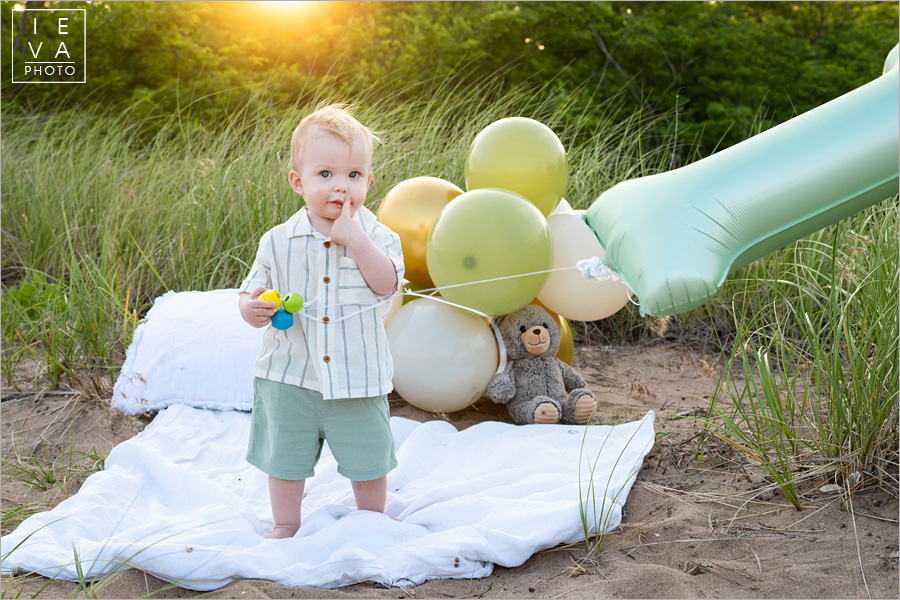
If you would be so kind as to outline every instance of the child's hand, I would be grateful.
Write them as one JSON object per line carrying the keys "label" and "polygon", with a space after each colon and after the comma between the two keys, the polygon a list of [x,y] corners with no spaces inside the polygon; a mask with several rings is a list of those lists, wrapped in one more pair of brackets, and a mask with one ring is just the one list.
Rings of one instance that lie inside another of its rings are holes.
{"label": "child's hand", "polygon": [[363,238],[368,239],[360,224],[352,219],[351,208],[351,202],[348,200],[343,203],[341,216],[333,222],[331,233],[331,240],[339,244],[353,249]]}
{"label": "child's hand", "polygon": [[350,249],[361,273],[368,286],[375,294],[383,296],[391,293],[397,286],[397,274],[393,263],[374,243],[368,236],[358,222],[351,219],[351,207],[348,200],[342,207],[342,211],[340,217],[334,221],[331,233],[331,240]]}
{"label": "child's hand", "polygon": [[273,315],[277,304],[257,299],[267,289],[263,287],[258,287],[251,293],[244,292],[240,294],[239,304],[239,308],[242,318],[248,323],[254,327],[261,328],[270,324]]}

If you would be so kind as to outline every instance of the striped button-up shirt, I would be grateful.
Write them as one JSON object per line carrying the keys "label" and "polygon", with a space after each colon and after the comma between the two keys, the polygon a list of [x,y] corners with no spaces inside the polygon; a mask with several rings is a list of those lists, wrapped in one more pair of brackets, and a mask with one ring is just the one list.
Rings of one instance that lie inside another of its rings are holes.
{"label": "striped button-up shirt", "polygon": [[[258,287],[278,290],[283,297],[294,291],[304,298],[304,307],[294,315],[294,325],[283,331],[270,326],[266,329],[253,371],[255,376],[318,391],[327,399],[368,397],[386,394],[392,390],[393,366],[383,322],[383,311],[376,306],[388,297],[377,295],[368,287],[349,249],[332,241],[314,228],[304,207],[286,222],[271,229],[263,235],[250,274],[239,286],[240,292],[251,292]],[[395,265],[398,284],[403,279],[404,267],[399,236],[377,220],[370,210],[362,206],[352,218],[359,222],[365,232]]]}

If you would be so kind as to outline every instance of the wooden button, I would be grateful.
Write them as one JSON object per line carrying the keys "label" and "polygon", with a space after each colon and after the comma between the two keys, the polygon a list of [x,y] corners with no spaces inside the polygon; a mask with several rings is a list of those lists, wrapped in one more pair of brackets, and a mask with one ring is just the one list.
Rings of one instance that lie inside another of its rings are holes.
{"label": "wooden button", "polygon": [[323,282],[327,284],[330,283],[331,280],[330,277],[326,276],[323,278]]}
{"label": "wooden button", "polygon": [[330,357],[327,355],[326,354],[323,358],[323,361],[327,363],[330,362]]}
{"label": "wooden button", "polygon": [[330,241],[326,241],[324,242],[324,246],[326,249],[331,247],[331,242]]}
{"label": "wooden button", "polygon": [[328,323],[330,320],[328,316],[324,316],[322,320],[324,323]]}

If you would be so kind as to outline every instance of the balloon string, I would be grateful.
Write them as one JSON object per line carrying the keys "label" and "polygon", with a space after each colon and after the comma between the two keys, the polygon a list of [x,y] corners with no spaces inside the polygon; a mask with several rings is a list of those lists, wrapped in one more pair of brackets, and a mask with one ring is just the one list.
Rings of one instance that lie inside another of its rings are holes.
{"label": "balloon string", "polygon": [[501,374],[505,370],[507,363],[507,350],[501,333],[494,319],[489,319],[490,324],[498,345],[499,357],[498,367],[495,374]]}
{"label": "balloon string", "polygon": [[[320,319],[320,318],[313,316],[305,309],[297,312],[309,319],[321,323],[333,323],[342,321],[350,318],[362,313],[379,307],[393,300],[393,299],[399,292],[395,292],[376,303],[366,305],[355,311],[337,318]],[[337,306],[349,306],[349,304],[337,304]]]}
{"label": "balloon string", "polygon": [[544,270],[525,273],[505,276],[481,280],[441,286],[419,290],[419,292],[438,292],[446,289],[499,281],[548,273],[576,269],[580,268],[576,265],[561,267],[553,269]]}
{"label": "balloon string", "polygon": [[[493,324],[491,316],[472,308],[451,302],[433,295],[442,290],[479,284],[506,280],[548,273],[564,271],[575,269],[580,271],[585,279],[609,280],[622,281],[620,277],[605,265],[595,256],[588,259],[580,260],[574,265],[474,281],[423,289],[416,292],[401,289],[385,297],[380,301],[364,306],[360,309],[344,316],[326,321],[313,316],[306,310],[320,298],[318,296],[308,303],[306,307],[298,313],[313,321],[322,322],[338,322],[379,307],[393,300],[396,295],[408,295],[426,298],[444,303],[470,312],[486,318]],[[501,351],[501,368],[505,363],[505,352]],[[629,294],[629,300],[638,305]],[[339,307],[347,304],[338,304]]]}
{"label": "balloon string", "polygon": [[471,312],[479,316],[491,319],[490,315],[469,307],[451,302],[443,298],[424,294],[420,291],[416,292],[408,290],[404,290],[401,294],[406,295],[415,296],[424,298],[439,302],[458,308]]}

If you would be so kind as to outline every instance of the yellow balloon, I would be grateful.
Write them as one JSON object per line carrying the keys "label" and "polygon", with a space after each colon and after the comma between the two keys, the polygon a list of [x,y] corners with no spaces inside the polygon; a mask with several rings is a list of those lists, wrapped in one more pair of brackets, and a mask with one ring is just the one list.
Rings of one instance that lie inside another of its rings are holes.
{"label": "yellow balloon", "polygon": [[537,298],[530,303],[539,306],[545,310],[556,320],[560,330],[560,344],[556,357],[571,366],[574,360],[574,335],[566,318],[554,312],[541,303]]}
{"label": "yellow balloon", "polygon": [[465,408],[481,398],[498,366],[499,356],[496,339],[488,322],[475,314],[431,299],[420,298],[402,306],[386,326],[388,342],[394,365],[393,385],[398,394],[411,405],[423,410],[449,413]]}
{"label": "yellow balloon", "polygon": [[568,175],[566,152],[560,140],[550,128],[535,120],[521,117],[500,119],[489,125],[477,135],[470,146],[465,165],[465,183],[468,191],[483,188],[499,188],[516,192],[529,200],[546,216],[552,212],[565,193]]}
{"label": "yellow balloon", "polygon": [[551,260],[551,245],[546,219],[530,202],[515,193],[497,189],[480,189],[465,193],[449,203],[437,218],[430,233],[427,248],[427,266],[435,285],[446,300],[491,315],[507,314],[529,303],[543,287]]}
{"label": "yellow balloon", "polygon": [[561,334],[560,348],[556,356],[568,365],[573,365],[574,359],[574,335],[566,319],[562,316],[558,316],[560,324]]}
{"label": "yellow balloon", "polygon": [[382,201],[377,212],[377,219],[399,235],[404,256],[405,276],[410,281],[426,288],[433,287],[433,282],[428,273],[426,259],[426,247],[428,235],[433,222],[444,207],[454,198],[464,193],[459,187],[447,181],[437,178],[424,176],[405,180],[399,183],[390,190]]}

